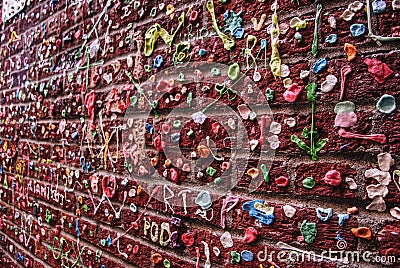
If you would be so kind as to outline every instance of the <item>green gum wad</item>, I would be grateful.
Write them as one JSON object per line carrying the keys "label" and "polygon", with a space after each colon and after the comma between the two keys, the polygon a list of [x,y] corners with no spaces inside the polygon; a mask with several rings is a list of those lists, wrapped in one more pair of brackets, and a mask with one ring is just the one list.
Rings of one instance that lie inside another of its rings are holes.
{"label": "green gum wad", "polygon": [[305,242],[309,244],[313,243],[317,235],[317,228],[316,223],[307,222],[307,220],[304,220],[300,228],[301,233],[304,238]]}
{"label": "green gum wad", "polygon": [[144,52],[145,56],[149,56],[153,53],[154,49],[155,42],[157,41],[158,37],[161,37],[168,46],[171,47],[173,41],[176,35],[183,25],[184,23],[184,19],[185,15],[184,13],[178,18],[179,24],[177,28],[173,34],[170,34],[163,28],[157,23],[156,23],[147,30],[145,34],[145,39]]}
{"label": "green gum wad", "polygon": [[309,177],[305,178],[302,182],[303,186],[304,187],[308,189],[312,189],[315,185],[315,181],[313,177]]}
{"label": "green gum wad", "polygon": [[224,44],[224,48],[229,51],[235,45],[235,41],[234,41],[229,37],[220,31],[219,27],[218,27],[215,15],[214,6],[214,4],[212,0],[208,0],[206,5],[208,10],[210,14],[212,19],[212,23],[213,27]]}
{"label": "green gum wad", "polygon": [[234,33],[236,29],[241,27],[242,22],[242,18],[240,16],[242,12],[235,13],[232,11],[228,11],[229,13],[228,18],[225,18],[225,24],[224,31],[230,31],[232,35]]}
{"label": "green gum wad", "polygon": [[179,120],[175,120],[173,123],[173,127],[175,128],[179,128],[181,125],[181,121]]}
{"label": "green gum wad", "polygon": [[210,166],[208,166],[206,170],[206,173],[210,176],[214,176],[216,174],[217,170]]}
{"label": "green gum wad", "polygon": [[228,77],[232,80],[236,80],[238,78],[240,71],[240,66],[237,64],[239,63],[235,63],[229,66],[228,74]]}
{"label": "green gum wad", "polygon": [[174,52],[173,58],[174,64],[181,63],[186,59],[188,54],[190,55],[190,46],[191,46],[189,42],[180,42],[176,47],[175,54]]}
{"label": "green gum wad", "polygon": [[192,92],[189,92],[187,98],[187,103],[190,107],[190,105],[193,99],[193,95]]}
{"label": "green gum wad", "polygon": [[239,263],[241,259],[241,257],[239,253],[235,251],[232,251],[231,254],[232,259],[231,262],[232,264]]}
{"label": "green gum wad", "polygon": [[318,160],[318,156],[317,153],[322,150],[325,145],[328,141],[327,138],[316,141],[319,137],[318,133],[315,129],[315,122],[314,118],[316,101],[316,96],[317,98],[316,92],[317,86],[314,82],[306,86],[307,95],[307,99],[311,102],[312,106],[311,113],[311,130],[308,130],[306,126],[302,132],[301,136],[306,139],[310,139],[310,147],[296,135],[294,133],[291,137],[291,141],[295,143],[303,150],[308,154],[310,154],[314,161]]}
{"label": "green gum wad", "polygon": [[133,107],[135,107],[137,103],[138,99],[137,96],[133,96],[130,98],[130,102]]}
{"label": "green gum wad", "polygon": [[185,75],[182,73],[180,73],[177,79],[177,81],[182,82],[186,81],[185,80]]}
{"label": "green gum wad", "polygon": [[270,89],[272,88],[267,88],[265,92],[266,97],[268,101],[273,101],[274,97],[274,90]]}
{"label": "green gum wad", "polygon": [[322,5],[318,3],[317,6],[317,10],[315,19],[314,36],[312,46],[312,54],[315,58],[318,54],[318,28],[319,20],[322,9]]}
{"label": "green gum wad", "polygon": [[163,261],[164,267],[169,268],[170,268],[171,264],[170,266],[170,261],[167,259],[166,259]]}
{"label": "green gum wad", "polygon": [[261,164],[261,169],[263,174],[264,180],[267,184],[268,183],[270,179],[269,177],[269,173],[265,164]]}

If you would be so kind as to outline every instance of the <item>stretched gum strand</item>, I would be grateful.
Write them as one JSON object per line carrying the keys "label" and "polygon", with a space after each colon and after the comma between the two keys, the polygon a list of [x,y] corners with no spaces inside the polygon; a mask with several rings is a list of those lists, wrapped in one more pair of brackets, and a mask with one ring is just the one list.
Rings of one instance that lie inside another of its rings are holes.
{"label": "stretched gum strand", "polygon": [[341,89],[340,96],[339,100],[342,101],[344,94],[344,88],[347,75],[352,71],[352,70],[351,66],[347,65],[343,67],[342,66],[341,73]]}
{"label": "stretched gum strand", "polygon": [[319,20],[322,9],[322,6],[319,2],[317,5],[317,10],[315,19],[314,32],[314,36],[312,46],[312,54],[315,58],[317,56],[318,52],[318,28]]}
{"label": "stretched gum strand", "polygon": [[279,36],[280,32],[279,31],[278,19],[277,14],[277,1],[275,1],[274,8],[274,13],[272,16],[272,22],[271,39],[271,43],[272,51],[270,63],[271,72],[272,72],[275,78],[280,77],[281,71],[281,61],[278,48]]}
{"label": "stretched gum strand", "polygon": [[[248,69],[250,68],[249,63],[249,57],[251,57],[253,61],[253,64],[256,64],[256,60],[252,53],[252,50],[255,46],[257,42],[257,37],[256,37],[252,35],[248,35],[246,42],[246,47],[245,51],[246,59],[246,68]],[[250,48],[250,42],[253,42],[252,46]],[[255,70],[257,70],[257,66],[256,65]]]}
{"label": "stretched gum strand", "polygon": [[[399,191],[400,191],[400,183],[399,185],[400,181],[400,170],[394,170],[393,173],[392,178],[395,184]],[[398,176],[399,180],[399,182],[396,181],[395,176]]]}
{"label": "stretched gum strand", "polygon": [[384,144],[386,143],[386,136],[383,134],[372,134],[368,135],[356,134],[351,132],[347,132],[345,129],[341,128],[339,131],[339,135],[344,138],[354,138],[368,140],[374,141],[379,143]]}
{"label": "stretched gum strand", "polygon": [[265,20],[267,16],[265,15],[267,14],[262,14],[259,22],[257,22],[257,19],[253,17],[252,19],[251,17],[251,21],[253,24],[254,30],[256,31],[260,31]]}
{"label": "stretched gum strand", "polygon": [[[221,218],[220,223],[222,228],[225,229],[225,223],[226,213],[233,209],[237,204],[239,201],[239,197],[237,196],[229,196],[224,199],[221,211]],[[232,205],[227,208],[227,207],[229,203],[233,203]]]}
{"label": "stretched gum strand", "polygon": [[159,37],[161,37],[166,44],[167,44],[170,48],[175,37],[184,24],[184,20],[185,14],[182,13],[180,17],[178,18],[179,24],[173,34],[169,34],[165,29],[160,26],[160,24],[156,23],[153,25],[146,31],[145,36],[145,41],[144,52],[145,56],[151,56],[154,50],[154,45],[158,38]]}
{"label": "stretched gum strand", "polygon": [[220,30],[217,24],[215,14],[214,8],[214,4],[212,0],[208,0],[206,5],[209,12],[211,16],[212,20],[212,24],[214,29],[217,33],[218,35],[221,39],[224,44],[224,48],[229,51],[235,44],[235,41],[234,41],[229,37],[220,31]]}

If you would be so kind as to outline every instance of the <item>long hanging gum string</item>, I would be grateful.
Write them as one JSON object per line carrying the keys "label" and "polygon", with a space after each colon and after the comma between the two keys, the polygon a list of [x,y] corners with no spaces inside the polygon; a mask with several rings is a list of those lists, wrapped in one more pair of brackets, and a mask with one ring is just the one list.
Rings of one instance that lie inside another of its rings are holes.
{"label": "long hanging gum string", "polygon": [[318,28],[319,20],[322,9],[322,6],[319,2],[317,5],[317,10],[315,19],[313,43],[312,44],[312,54],[315,58],[317,56],[318,52]]}
{"label": "long hanging gum string", "polygon": [[274,1],[273,8],[274,13],[272,16],[272,22],[270,32],[271,30],[271,43],[272,51],[270,63],[271,72],[272,72],[275,78],[280,77],[281,71],[281,61],[278,48],[279,44],[279,34],[280,34],[278,21],[277,12],[277,6],[278,8],[277,0]]}
{"label": "long hanging gum string", "polygon": [[[109,158],[112,168],[114,167],[113,163],[114,164],[118,162],[119,148],[119,144],[118,127],[115,127],[113,131],[111,133],[108,138],[105,135],[103,125],[102,116],[101,111],[99,115],[100,126],[102,133],[104,141],[104,145],[102,149],[97,156],[98,158],[103,152],[104,156],[104,160],[103,158],[105,168],[107,167],[106,163],[106,159]],[[109,142],[113,137],[116,132],[117,140],[116,153],[117,155],[116,160],[113,160],[110,152],[109,151]]]}

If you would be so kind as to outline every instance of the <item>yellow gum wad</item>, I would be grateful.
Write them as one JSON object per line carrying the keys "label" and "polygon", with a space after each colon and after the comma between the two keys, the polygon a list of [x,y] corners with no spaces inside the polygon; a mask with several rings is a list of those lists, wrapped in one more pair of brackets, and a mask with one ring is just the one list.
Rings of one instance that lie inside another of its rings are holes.
{"label": "yellow gum wad", "polygon": [[280,77],[281,71],[281,61],[278,48],[279,42],[279,30],[277,14],[276,9],[275,9],[274,13],[272,16],[272,20],[271,39],[271,43],[272,51],[270,63],[271,72],[272,72],[275,78]]}
{"label": "yellow gum wad", "polygon": [[145,56],[149,56],[153,53],[154,49],[155,42],[157,41],[158,37],[161,37],[170,48],[175,37],[178,32],[182,27],[184,23],[184,19],[185,15],[184,13],[178,18],[179,24],[177,28],[173,34],[170,34],[163,28],[157,23],[156,23],[147,30],[145,34],[145,41],[144,52]]}
{"label": "yellow gum wad", "polygon": [[217,24],[215,14],[213,1],[211,0],[209,0],[207,3],[207,8],[210,13],[212,19],[212,23],[213,27],[224,44],[224,48],[229,51],[235,44],[235,41],[234,41],[229,37],[220,31],[220,30]]}

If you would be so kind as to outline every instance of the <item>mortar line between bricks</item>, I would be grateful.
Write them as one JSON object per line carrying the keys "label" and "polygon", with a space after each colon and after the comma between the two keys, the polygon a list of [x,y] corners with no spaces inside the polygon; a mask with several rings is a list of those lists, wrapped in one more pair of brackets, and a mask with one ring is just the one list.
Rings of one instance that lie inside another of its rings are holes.
{"label": "mortar line between bricks", "polygon": [[[355,158],[362,161],[364,162],[360,164],[358,162],[353,164],[360,166],[364,166],[370,164],[370,156],[371,152],[358,152],[357,157],[351,155],[350,152],[326,152],[325,155],[324,160],[329,160],[326,162],[340,162],[348,160],[349,157]],[[59,145],[63,142],[56,142],[24,138],[21,138],[21,141],[37,144],[38,146],[43,143],[48,143],[52,145]],[[292,158],[294,160],[300,160],[301,163],[309,164],[316,163],[300,152],[294,156],[297,156]],[[282,158],[286,159],[286,152],[282,151],[277,151],[279,152],[275,152],[274,158],[278,157],[279,159]],[[81,147],[80,142],[75,143],[71,142],[70,145],[77,146]],[[54,161],[53,163],[58,163],[67,167],[71,167],[71,165],[67,165],[63,163]],[[184,147],[185,151],[191,151],[191,147]],[[89,148],[89,145],[83,145],[82,148]],[[243,156],[247,156],[247,150],[243,150],[246,152]],[[6,140],[11,141],[11,139],[1,138]],[[382,151],[380,150],[373,153],[378,153]],[[100,148],[104,145],[99,145]],[[151,148],[148,149],[151,150]]]}
{"label": "mortar line between bricks", "polygon": [[[324,162],[339,163],[348,160],[349,155],[344,155],[344,152],[336,153],[335,152],[329,153],[329,152],[325,154]],[[370,152],[359,152],[356,158],[360,161],[363,161],[360,163],[353,163],[359,167],[363,167],[368,164],[369,164],[368,159],[369,161]],[[304,155],[299,153],[296,158],[290,158],[293,160],[300,160],[299,163],[302,164],[311,164],[315,162]],[[48,143],[54,145],[60,145],[60,142],[42,141],[27,139],[23,138],[21,141],[37,144],[38,146],[44,143]],[[274,159],[278,158],[278,160],[287,159],[287,154],[283,151],[279,152],[275,152]],[[59,164],[66,167],[71,167],[75,168],[77,167],[60,162],[53,161],[52,163]],[[244,152],[239,151],[238,158],[243,157],[242,158],[247,156],[247,150],[244,150]],[[191,147],[185,147],[184,150],[186,152],[192,151]],[[80,147],[80,143],[69,143],[71,144]],[[89,148],[89,146],[85,145],[81,148]],[[99,147],[94,148],[100,148],[103,146],[99,144]],[[292,166],[296,168],[296,165]],[[101,170],[97,171],[101,173]],[[36,159],[32,161],[37,161]],[[147,150],[151,150],[150,148]],[[350,154],[350,152],[347,153]],[[109,172],[106,173],[109,174]]]}
{"label": "mortar line between bricks", "polygon": [[[20,139],[20,141],[29,143],[30,144],[35,144],[39,146],[43,145],[43,143],[49,144],[55,146],[59,146],[63,143],[61,142],[42,141],[25,139]],[[235,152],[237,156],[244,159],[248,157],[250,158],[251,157],[250,153],[247,152],[249,151],[244,149],[240,151],[236,150],[239,152]],[[93,146],[83,145],[82,148],[83,150],[88,149],[103,149],[104,145],[97,145]],[[66,161],[60,162],[52,160],[51,164],[55,165],[57,164],[64,165],[69,167],[73,167],[72,165],[68,165],[63,162],[67,162]],[[182,147],[181,150],[188,153],[194,150],[190,147]],[[228,153],[229,149],[225,148],[220,148],[222,154],[223,153]],[[69,145],[72,145],[77,147],[81,147],[79,143],[69,143]],[[277,158],[280,159],[280,157],[285,158],[285,154],[281,154],[283,155],[277,155],[273,158]],[[123,154],[119,149],[118,154],[119,158],[123,158]],[[146,149],[150,151],[154,151],[156,150],[153,147],[151,148]],[[268,148],[267,150],[263,150],[262,152],[269,153]],[[31,161],[36,162],[39,161],[36,159]],[[110,148],[116,148],[116,146],[114,146]],[[117,154],[117,150],[113,153]],[[40,153],[38,157],[39,158],[41,158]],[[72,162],[74,161],[72,160],[68,160]]]}
{"label": "mortar line between bricks", "polygon": [[[307,115],[310,109],[309,104],[304,102],[305,103],[297,103],[293,104],[289,103],[270,103],[269,106],[273,117],[274,113],[284,114],[288,115],[293,113],[292,111],[288,111],[289,108],[293,108],[299,114]],[[361,99],[359,102],[355,101],[354,102],[357,106],[359,110],[366,111],[374,111],[371,109],[371,105],[375,105],[379,98],[371,98],[366,99]],[[13,107],[18,107],[24,108],[28,106],[35,105],[38,103],[35,101],[31,101],[27,102],[19,102],[2,105],[2,107],[8,108]],[[150,115],[141,111],[131,111],[124,114],[112,113],[117,115],[117,119],[122,119],[127,116],[143,116],[143,120],[146,116]],[[332,111],[336,104],[326,103],[323,105],[319,105],[317,108],[317,112]],[[107,85],[95,91],[97,93],[104,93],[115,87],[127,84],[125,83],[117,84]],[[68,95],[61,95],[63,96],[51,97],[44,99],[49,102],[67,100],[72,98]],[[38,123],[49,122],[49,123],[56,122],[66,118],[60,117],[55,117],[52,119],[38,119],[37,121]],[[252,106],[256,111],[264,109],[262,104],[256,104]],[[181,113],[177,112],[176,116],[182,116],[186,115],[184,107]],[[79,118],[73,118],[68,120],[68,122],[80,122]],[[213,115],[220,115],[220,113],[211,111],[210,114]],[[80,115],[74,115],[74,117],[83,117]],[[222,115],[230,115],[228,112]],[[317,94],[322,94],[321,92],[317,92]],[[22,112],[25,113],[26,111]]]}
{"label": "mortar line between bricks", "polygon": [[[316,163],[308,159],[308,157],[300,153],[295,155],[296,157],[287,158],[287,151],[282,151],[277,153],[276,153],[272,160],[282,161],[285,160],[289,162],[289,168],[295,168],[300,165],[305,164],[311,164]],[[325,155],[324,162],[331,163],[343,163],[343,161],[347,161],[349,156],[341,154],[334,153]],[[366,167],[370,165],[369,159],[370,153],[366,152],[354,158],[361,162],[352,164],[361,170]],[[56,161],[52,161],[51,165],[60,165],[65,168],[76,169],[80,169],[80,168],[70,164]],[[238,152],[236,156],[240,159],[246,159],[248,156],[247,151],[242,152]],[[107,175],[114,174],[114,172],[107,171],[102,169],[96,171],[97,174],[103,175]],[[182,151],[187,152],[193,151],[190,147],[182,148]],[[35,143],[39,146],[46,141],[40,142],[35,141],[31,143]],[[84,146],[81,148],[85,149],[89,148],[88,146]],[[292,164],[293,160],[298,162],[296,164]],[[60,145],[59,143],[55,143],[52,145]],[[31,162],[39,162],[36,159]],[[81,146],[78,144],[72,144],[76,146]],[[154,150],[149,148],[149,152]],[[74,160],[68,160],[72,162]],[[376,152],[378,153],[382,151]],[[41,158],[41,156],[38,157]]]}
{"label": "mortar line between bricks", "polygon": [[[279,200],[281,199],[285,199],[284,200],[292,198],[285,194],[274,194],[269,196],[270,200],[278,204],[283,201]],[[321,197],[316,201],[320,202],[318,203],[323,202],[326,207],[331,207],[335,202],[330,198],[325,197]],[[367,205],[367,201],[365,201],[361,199],[354,199],[353,203],[363,208]],[[302,205],[306,203],[309,203],[310,201],[309,197],[305,196],[300,196],[297,198],[301,203]],[[245,189],[236,189],[234,194],[238,193],[242,195],[243,197],[243,192],[245,192]],[[264,199],[263,195],[258,192],[257,192],[253,194],[252,193],[252,197],[257,196]],[[86,197],[87,197],[87,194],[78,190],[74,190]],[[121,202],[117,201],[113,201],[112,203],[121,206]],[[343,210],[341,205],[337,206],[336,206],[339,210]],[[33,181],[38,182],[38,179],[34,178],[31,178]],[[59,186],[60,189],[64,189],[63,185]],[[344,203],[346,201],[342,199],[340,203]],[[367,213],[372,214],[374,213],[372,212],[366,211]],[[45,182],[44,185],[49,185],[49,183]],[[317,204],[313,201],[314,202],[316,207],[319,205]],[[252,199],[247,196],[244,197],[250,199]],[[389,220],[392,218],[388,217],[387,219]],[[43,182],[39,180],[40,183],[44,183]],[[44,202],[46,202],[46,199],[44,199]],[[42,197],[39,198],[42,199]]]}
{"label": "mortar line between bricks", "polygon": [[[344,161],[347,161],[349,157],[354,160],[356,159],[362,163],[356,161],[355,165],[362,168],[371,165],[370,160],[370,156],[371,152],[359,152],[356,157],[351,155],[350,152],[327,152],[325,154],[324,161],[332,163],[340,163]],[[310,164],[315,163],[307,157],[300,152],[293,155],[296,157],[292,157],[290,161],[297,161],[301,164]],[[55,145],[59,146],[61,142],[40,141],[36,140],[28,139],[20,139],[23,141],[36,144],[39,146],[45,142]],[[273,160],[287,160],[287,152],[283,151],[279,151],[275,153]],[[53,161],[54,164],[60,164],[66,167],[73,168],[77,168],[72,165],[65,164],[65,163]],[[80,147],[80,143],[70,143],[71,145]],[[191,147],[186,147],[188,148],[184,148],[187,152],[191,151]],[[86,149],[90,147],[83,144],[82,148]],[[238,155],[243,157],[247,156],[247,151],[242,155]],[[107,174],[114,174],[111,172],[103,171]],[[375,154],[381,152],[379,149]],[[296,165],[291,166],[296,168]],[[373,162],[372,165],[376,165]],[[101,172],[102,170],[97,171]],[[11,141],[10,139],[7,140]]]}
{"label": "mortar line between bricks", "polygon": [[[395,53],[400,51],[400,50],[395,50],[391,47],[386,48],[386,50],[375,50],[368,48],[370,45],[368,42],[365,46],[366,51],[361,51],[364,47],[359,48],[359,53],[365,56],[376,55],[383,55],[384,52],[388,52]],[[333,50],[336,50],[336,48],[329,48],[325,50],[323,47],[320,51],[321,53],[320,57],[322,57],[325,52],[330,54],[329,61],[334,60],[342,59],[344,55],[343,56],[343,52],[338,52],[334,53]],[[302,57],[296,54],[292,55],[282,55],[281,59],[285,63],[290,59],[290,64],[295,64],[304,61],[304,56]],[[56,73],[52,76],[47,76],[39,80],[30,80],[30,84],[40,84],[44,82],[48,82],[54,78],[55,76],[59,78],[63,75],[63,79],[66,79],[64,73]],[[113,62],[117,60],[124,60],[129,54],[134,56],[138,53],[127,53],[114,58],[111,58],[102,65],[109,66]],[[126,82],[119,82],[115,83],[111,83],[99,89],[95,90],[95,92],[103,92],[107,89],[118,86],[126,84]],[[52,100],[57,100],[61,99],[68,98],[68,95],[61,95],[61,96],[46,98],[47,101]],[[3,90],[3,92],[12,92],[16,90],[21,88],[21,86],[15,86],[10,89]],[[69,73],[76,73],[76,67],[72,67],[71,69],[63,70]],[[265,69],[264,63],[260,60],[259,64],[258,62],[259,67],[264,67]],[[23,104],[36,103],[34,100],[29,102],[25,102]],[[71,50],[75,49],[79,46],[72,48]],[[155,73],[163,72],[161,70]],[[166,49],[169,47],[164,45]],[[381,48],[385,48],[384,44]],[[310,61],[314,61],[313,57]],[[22,71],[18,71],[14,73],[18,73]],[[269,104],[274,106],[274,103]]]}
{"label": "mortar line between bricks", "polygon": [[[378,51],[380,55],[381,54],[390,51],[393,53],[400,50],[394,50],[396,46],[391,47],[390,44],[381,45],[380,50],[375,50],[368,48],[370,46],[370,42],[358,47],[358,53],[367,56],[371,54],[376,55]],[[343,52],[335,52],[337,53],[331,52],[338,49],[336,48],[320,48],[320,59],[325,54],[329,54],[329,60],[334,60],[341,59],[345,56]],[[305,60],[304,56],[300,56],[301,54],[296,53],[288,56],[287,54],[281,56],[282,62],[287,63],[290,61],[291,64],[295,64],[301,62]],[[120,56],[113,58],[108,59],[110,60],[105,61],[104,66],[108,66],[116,60],[125,60],[128,55],[136,56],[138,54],[135,52],[131,53],[127,53]],[[260,58],[257,63],[259,67],[264,67],[264,69],[268,70],[269,66],[265,66],[263,61]],[[158,50],[167,49],[172,49],[164,44],[163,44],[157,48]],[[75,72],[76,66],[67,70],[68,73],[72,73]],[[307,57],[308,61],[310,62],[316,61],[314,57]],[[162,69],[155,73],[160,73],[164,70]],[[310,65],[310,70],[312,69]]]}
{"label": "mortar line between bricks", "polygon": [[[355,165],[359,167],[363,167],[371,164],[370,159],[371,151],[367,152],[359,152],[356,158],[349,152],[326,152],[324,158],[325,162],[337,163],[349,160],[350,157],[353,160],[357,159],[359,162],[361,159],[361,163],[355,163]],[[290,159],[295,160],[302,164],[310,164],[315,163],[307,158],[305,155],[300,152],[294,153],[294,157]],[[23,138],[21,141],[35,144],[39,146],[44,143],[48,143],[54,146],[58,146],[62,144],[62,142],[56,142],[37,140],[27,139]],[[287,151],[279,151],[275,153],[273,159],[278,160],[287,159]],[[238,157],[246,157],[249,155],[245,149],[243,153],[239,152]],[[74,167],[71,165],[69,165],[62,162],[53,161],[52,164],[60,164],[69,167]],[[186,147],[182,148],[186,153],[192,151],[192,147]],[[80,143],[72,143],[71,141],[70,145],[80,147]],[[85,149],[89,148],[88,144],[81,147]],[[375,154],[382,152],[381,150],[372,152]],[[102,145],[99,146],[94,148],[102,148]],[[12,141],[9,139],[2,138],[9,141]],[[149,147],[148,150],[153,151]],[[296,165],[292,166],[296,168]],[[222,150],[225,148],[221,148]],[[265,152],[264,150],[261,152]],[[376,164],[372,163],[374,165]]]}

